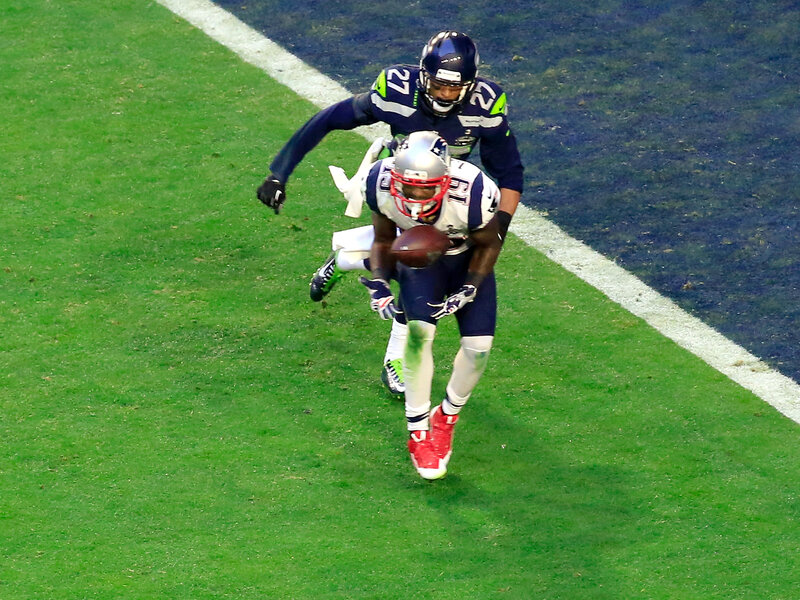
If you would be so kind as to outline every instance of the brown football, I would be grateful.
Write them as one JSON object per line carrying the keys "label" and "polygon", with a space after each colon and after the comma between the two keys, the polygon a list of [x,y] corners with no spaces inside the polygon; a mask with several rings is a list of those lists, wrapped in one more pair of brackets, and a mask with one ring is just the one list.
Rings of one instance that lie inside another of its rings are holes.
{"label": "brown football", "polygon": [[417,268],[426,267],[434,263],[450,246],[450,241],[446,234],[429,225],[418,225],[402,232],[394,241],[391,247],[391,252],[398,261],[408,266]]}

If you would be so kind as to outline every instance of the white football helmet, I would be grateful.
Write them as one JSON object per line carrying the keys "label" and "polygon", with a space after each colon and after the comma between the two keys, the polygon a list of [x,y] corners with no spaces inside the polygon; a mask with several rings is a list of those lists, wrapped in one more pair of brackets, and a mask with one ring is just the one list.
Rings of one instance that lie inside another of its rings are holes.
{"label": "white football helmet", "polygon": [[448,192],[450,183],[449,168],[450,159],[447,144],[435,131],[419,131],[412,133],[402,141],[395,154],[393,167],[391,173],[390,192],[397,208],[401,213],[416,220],[426,220],[438,213]]}

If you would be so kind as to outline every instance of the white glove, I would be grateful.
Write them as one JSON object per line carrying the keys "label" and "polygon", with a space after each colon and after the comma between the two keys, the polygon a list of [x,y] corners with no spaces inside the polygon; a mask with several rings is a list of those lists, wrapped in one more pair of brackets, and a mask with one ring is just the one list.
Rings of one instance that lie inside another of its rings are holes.
{"label": "white glove", "polygon": [[389,285],[384,279],[368,279],[360,276],[359,281],[366,286],[370,294],[370,306],[373,311],[377,312],[382,319],[389,320],[393,319],[395,315],[401,312],[394,303],[394,298]]}
{"label": "white glove", "polygon": [[477,290],[476,286],[469,284],[464,284],[458,291],[446,298],[444,302],[439,304],[428,304],[433,308],[439,309],[431,315],[438,320],[445,316],[452,314],[474,300]]}

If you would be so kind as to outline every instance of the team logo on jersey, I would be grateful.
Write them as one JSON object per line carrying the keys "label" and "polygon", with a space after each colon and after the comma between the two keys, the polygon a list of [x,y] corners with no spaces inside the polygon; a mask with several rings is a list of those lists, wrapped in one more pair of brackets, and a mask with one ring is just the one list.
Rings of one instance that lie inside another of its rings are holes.
{"label": "team logo on jersey", "polygon": [[451,241],[451,248],[459,245],[465,241],[466,237],[461,229],[459,229],[448,223],[447,227],[447,231],[445,232]]}
{"label": "team logo on jersey", "polygon": [[469,135],[464,135],[456,138],[453,144],[455,146],[462,146],[470,147],[477,141],[476,137]]}

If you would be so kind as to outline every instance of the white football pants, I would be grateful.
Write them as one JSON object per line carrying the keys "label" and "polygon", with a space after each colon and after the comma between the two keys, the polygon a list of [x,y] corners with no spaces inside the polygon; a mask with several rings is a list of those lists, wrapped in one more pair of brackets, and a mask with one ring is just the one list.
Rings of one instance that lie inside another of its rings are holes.
{"label": "white football pants", "polygon": [[374,230],[372,225],[334,232],[332,238],[332,251],[338,251],[336,259],[336,264],[342,271],[361,270],[365,270],[364,260],[369,257],[374,237]]}

